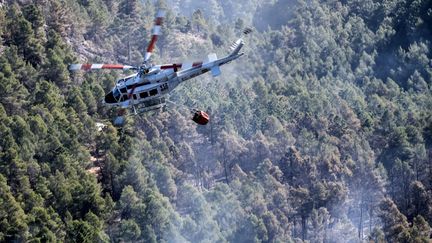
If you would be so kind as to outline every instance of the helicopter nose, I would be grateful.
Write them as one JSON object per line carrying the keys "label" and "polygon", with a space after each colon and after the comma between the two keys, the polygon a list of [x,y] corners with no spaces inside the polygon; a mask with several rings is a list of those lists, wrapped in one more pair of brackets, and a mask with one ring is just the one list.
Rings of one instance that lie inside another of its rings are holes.
{"label": "helicopter nose", "polygon": [[113,92],[112,91],[110,92],[106,95],[104,100],[105,102],[105,103],[109,104],[116,103],[116,101],[113,95]]}

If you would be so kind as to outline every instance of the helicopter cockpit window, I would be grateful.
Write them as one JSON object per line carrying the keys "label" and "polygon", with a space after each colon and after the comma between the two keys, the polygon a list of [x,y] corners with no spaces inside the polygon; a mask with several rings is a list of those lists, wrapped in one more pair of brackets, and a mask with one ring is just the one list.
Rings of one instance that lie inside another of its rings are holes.
{"label": "helicopter cockpit window", "polygon": [[119,90],[117,89],[119,88],[115,88],[113,92],[113,97],[114,95],[115,100],[119,101],[121,95]]}
{"label": "helicopter cockpit window", "polygon": [[150,92],[150,96],[154,96],[157,95],[158,91],[157,89],[152,89],[154,90],[150,90],[149,94]]}

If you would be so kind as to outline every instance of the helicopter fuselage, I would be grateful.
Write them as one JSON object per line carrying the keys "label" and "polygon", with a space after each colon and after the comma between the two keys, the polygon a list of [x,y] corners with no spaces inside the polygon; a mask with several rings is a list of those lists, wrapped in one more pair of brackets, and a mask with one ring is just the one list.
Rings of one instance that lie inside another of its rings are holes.
{"label": "helicopter fuselage", "polygon": [[[134,74],[118,80],[112,90],[105,95],[103,103],[108,106],[113,106],[122,108],[133,108],[136,114],[141,111],[144,112],[159,109],[165,107],[165,96],[183,82],[203,74],[210,71],[214,77],[220,75],[220,66],[221,66],[243,55],[240,51],[244,45],[243,38],[237,39],[230,47],[230,53],[225,57],[218,59],[216,54],[209,54],[206,62],[201,62],[177,64],[170,64],[149,66],[149,61],[156,46],[156,43],[161,33],[161,26],[166,12],[162,9],[158,9],[154,23],[151,39],[148,43],[143,62],[141,66],[134,66],[119,64],[108,64],[78,63],[70,64],[68,68],[71,71],[77,71],[81,70],[85,71],[105,69],[108,70],[136,70]],[[197,124],[204,125],[209,122],[209,116],[203,111],[195,110],[193,119]],[[114,121],[115,126],[124,124],[124,119],[125,109],[120,109],[118,112],[119,116]],[[246,28],[243,32],[243,37],[252,32],[252,29]]]}
{"label": "helicopter fuselage", "polygon": [[156,65],[146,70],[146,72],[141,71],[127,77],[118,80],[115,86],[105,97],[104,102],[106,105],[117,106],[124,108],[129,108],[135,106],[142,106],[147,107],[160,106],[165,101],[160,99],[165,96],[183,82],[205,73],[211,71],[213,76],[217,76],[221,73],[219,67],[243,55],[243,53],[233,53],[230,55],[218,60],[215,54],[210,54],[207,63],[199,62],[184,64],[178,64]]}

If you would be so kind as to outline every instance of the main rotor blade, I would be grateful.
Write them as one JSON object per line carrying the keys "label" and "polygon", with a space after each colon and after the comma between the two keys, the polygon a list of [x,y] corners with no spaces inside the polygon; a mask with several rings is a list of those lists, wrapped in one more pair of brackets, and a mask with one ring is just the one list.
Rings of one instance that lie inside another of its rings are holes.
{"label": "main rotor blade", "polygon": [[111,69],[122,70],[137,69],[137,67],[127,65],[115,64],[72,64],[67,68],[71,71],[75,71],[82,70],[86,71],[98,69]]}
{"label": "main rotor blade", "polygon": [[152,32],[152,36],[151,41],[150,41],[146,51],[144,62],[145,63],[149,60],[151,56],[158,38],[158,37],[161,33],[161,28],[165,15],[165,11],[161,9],[159,10],[158,11],[155,20],[154,26]]}

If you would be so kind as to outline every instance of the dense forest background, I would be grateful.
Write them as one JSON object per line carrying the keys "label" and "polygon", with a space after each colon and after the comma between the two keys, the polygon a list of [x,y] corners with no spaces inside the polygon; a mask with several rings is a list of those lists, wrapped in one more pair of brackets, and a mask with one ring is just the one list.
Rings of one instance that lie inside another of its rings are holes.
{"label": "dense forest background", "polygon": [[[432,27],[432,0],[211,0],[207,1],[173,0],[157,1],[121,0],[0,0],[0,242],[277,242],[428,242],[431,238],[432,212]],[[70,73],[66,65],[78,62],[140,64],[148,41],[155,12],[160,6],[168,10],[163,32],[152,61],[157,64],[205,57],[207,53],[216,52],[221,57],[246,26],[254,26],[255,32],[246,39],[245,56],[222,68],[222,75],[215,79],[205,75],[183,84],[168,98],[176,103],[207,110],[213,118],[206,127],[194,125],[187,111],[173,107],[167,112],[128,117],[125,128],[116,128],[110,122],[116,111],[105,107],[100,103],[104,95],[124,72]]]}

